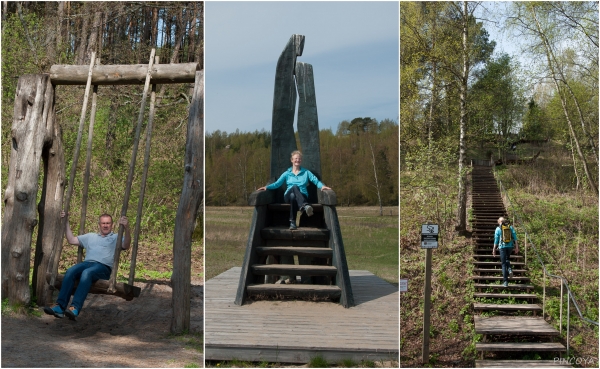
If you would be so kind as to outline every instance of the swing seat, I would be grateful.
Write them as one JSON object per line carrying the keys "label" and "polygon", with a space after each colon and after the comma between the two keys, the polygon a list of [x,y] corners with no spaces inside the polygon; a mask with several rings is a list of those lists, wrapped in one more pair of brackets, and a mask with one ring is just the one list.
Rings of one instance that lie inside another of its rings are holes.
{"label": "swing seat", "polygon": [[[123,298],[127,301],[131,301],[134,297],[139,297],[141,292],[141,288],[125,283],[116,282],[115,286],[116,290],[113,294],[108,292],[109,282],[108,280],[98,280],[92,284],[91,288],[89,293],[98,294],[105,294],[114,295]],[[65,275],[57,274],[54,286],[53,287],[60,290]],[[50,283],[51,277],[51,273],[46,273],[46,279],[48,283]],[[74,287],[77,287],[79,281],[76,281]]]}

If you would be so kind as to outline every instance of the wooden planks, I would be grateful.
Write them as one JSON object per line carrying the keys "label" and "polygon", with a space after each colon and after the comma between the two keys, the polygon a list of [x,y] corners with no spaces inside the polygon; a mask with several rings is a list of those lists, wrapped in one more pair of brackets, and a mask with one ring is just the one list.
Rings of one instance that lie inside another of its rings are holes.
{"label": "wooden planks", "polygon": [[331,258],[333,252],[330,248],[318,247],[298,247],[280,246],[275,247],[257,247],[256,252],[260,255],[295,255],[311,257],[320,257]]}
{"label": "wooden planks", "polygon": [[535,304],[495,304],[477,303],[473,303],[474,310],[490,310],[513,311],[540,311],[543,309],[539,305]]}
{"label": "wooden planks", "polygon": [[559,368],[568,368],[572,367],[572,366],[560,361],[546,360],[475,360],[475,368],[548,368],[552,367]]}
{"label": "wooden planks", "polygon": [[541,318],[527,317],[510,317],[504,316],[484,317],[476,315],[474,316],[475,330],[477,334],[499,334],[522,335],[555,336],[559,336],[559,332]]}
{"label": "wooden planks", "polygon": [[399,311],[398,307],[399,295],[398,288],[366,271],[350,271],[350,279],[354,295],[355,306],[347,309],[337,303],[296,301],[255,301],[239,307],[233,303],[241,269],[237,266],[206,282],[205,289],[205,359],[210,360],[237,360],[305,363],[318,354],[330,361],[345,359],[362,360],[398,360]]}
{"label": "wooden planks", "polygon": [[523,351],[527,352],[534,351],[538,351],[565,352],[566,348],[560,343],[556,342],[541,342],[543,343],[535,342],[500,342],[496,343],[476,343],[476,351],[511,351],[509,352],[517,351]]}
{"label": "wooden planks", "polygon": [[247,291],[249,295],[281,296],[300,298],[328,298],[334,300],[338,299],[341,295],[341,290],[338,286],[332,285],[295,284],[256,284],[247,286]]}
{"label": "wooden planks", "polygon": [[293,231],[288,228],[284,227],[266,227],[261,230],[261,234],[263,238],[267,239],[310,240],[329,240],[330,234],[329,230],[324,228],[311,228],[303,227]]}
{"label": "wooden planks", "polygon": [[333,276],[337,274],[337,268],[332,266],[318,265],[304,265],[282,264],[268,264],[266,265],[256,264],[252,266],[252,270],[255,275],[291,275],[314,276]]}

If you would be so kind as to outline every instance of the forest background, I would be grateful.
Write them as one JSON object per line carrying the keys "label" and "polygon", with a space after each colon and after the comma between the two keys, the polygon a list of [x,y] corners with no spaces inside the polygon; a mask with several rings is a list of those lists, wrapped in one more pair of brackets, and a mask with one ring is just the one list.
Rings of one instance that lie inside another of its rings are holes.
{"label": "forest background", "polygon": [[[379,120],[368,117],[341,121],[335,133],[328,129],[320,130],[321,164],[322,181],[335,190],[339,206],[371,205],[380,207],[397,205],[399,200],[398,193],[398,123],[390,119]],[[206,154],[205,158],[206,172],[206,204],[210,206],[246,205],[250,194],[269,180],[271,133],[267,131],[241,132],[226,133],[218,130],[211,133],[206,133],[205,142]],[[301,149],[297,133],[297,146]]]}
{"label": "forest background", "polygon": [[[599,126],[598,73],[598,2],[400,2],[401,82],[400,92],[401,182],[400,277],[409,279],[409,290],[401,298],[401,366],[421,367],[423,295],[425,253],[420,249],[420,225],[430,220],[440,225],[440,246],[433,256],[430,365],[473,367],[476,354],[475,343],[482,337],[473,331],[473,268],[470,262],[472,247],[468,234],[470,217],[468,198],[471,159],[498,162],[493,174],[503,183],[510,218],[519,220],[515,225],[522,251],[527,230],[529,253],[527,268],[533,286],[543,286],[542,260],[549,272],[565,277],[584,318],[597,322],[599,310],[598,239],[598,133]],[[570,328],[570,355],[598,357],[598,327],[583,321],[572,309]],[[560,312],[558,293],[545,294],[545,318],[558,329]],[[503,33],[517,52],[510,54],[502,50],[487,30],[493,27]],[[535,288],[542,305],[542,287]],[[563,345],[567,322],[563,314]],[[553,292],[561,288],[553,283]]]}
{"label": "forest background", "polygon": [[[203,69],[203,2],[69,2],[2,2],[2,119],[1,174],[3,196],[8,173],[14,101],[18,77],[30,73],[48,73],[53,64],[89,65],[91,52],[95,51],[102,64],[147,64],[151,49],[155,47],[161,63],[177,63],[198,62]],[[172,248],[175,217],[183,181],[186,126],[193,85],[158,85],[151,155],[141,227],[140,244],[137,258],[136,277],[144,279],[170,279],[172,269]],[[143,85],[130,86],[100,86],[98,90],[98,104],[94,132],[88,205],[85,232],[96,231],[97,217],[104,212],[117,216],[122,205],[136,124],[142,97]],[[59,86],[56,90],[56,117],[62,129],[66,163],[66,174],[70,172],[85,86]],[[76,232],[78,225],[85,160],[80,158],[76,174],[71,210],[71,227]],[[202,278],[202,226],[195,231],[192,249],[192,278]],[[136,175],[132,187],[128,216],[132,225],[135,219],[141,175]],[[64,269],[75,262],[77,247],[64,247],[59,268]],[[128,275],[130,255],[128,251],[121,254],[120,270]],[[141,174],[143,150],[139,149],[136,172]],[[81,142],[88,142],[86,128]],[[146,142],[143,132],[140,142]]]}

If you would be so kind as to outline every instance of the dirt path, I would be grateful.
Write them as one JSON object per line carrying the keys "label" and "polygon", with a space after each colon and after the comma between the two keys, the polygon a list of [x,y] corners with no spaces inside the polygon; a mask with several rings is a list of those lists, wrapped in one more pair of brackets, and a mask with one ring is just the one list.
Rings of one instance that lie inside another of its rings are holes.
{"label": "dirt path", "polygon": [[89,295],[76,323],[66,318],[60,319],[42,313],[42,317],[26,316],[13,314],[2,316],[1,337],[2,354],[1,361],[2,367],[175,367],[194,366],[203,367],[202,341],[203,323],[203,299],[204,287],[201,281],[192,281],[191,319],[191,334],[179,337],[169,337],[169,331],[171,315],[171,287],[165,282],[135,284],[143,289],[140,297],[128,302],[118,297],[103,295]]}

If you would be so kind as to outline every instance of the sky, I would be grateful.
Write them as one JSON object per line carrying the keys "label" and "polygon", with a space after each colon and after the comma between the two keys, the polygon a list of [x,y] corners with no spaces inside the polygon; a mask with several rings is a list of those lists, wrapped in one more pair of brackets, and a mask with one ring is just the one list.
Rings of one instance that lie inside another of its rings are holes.
{"label": "sky", "polygon": [[399,62],[398,49],[398,2],[227,2],[205,2],[205,130],[207,134],[219,130],[231,133],[238,129],[242,132],[271,129],[275,72],[277,61],[292,34],[305,35],[304,53],[296,60],[313,65],[319,126],[321,130],[329,128],[335,132],[340,121],[369,116],[378,120],[389,119],[398,121]]}

